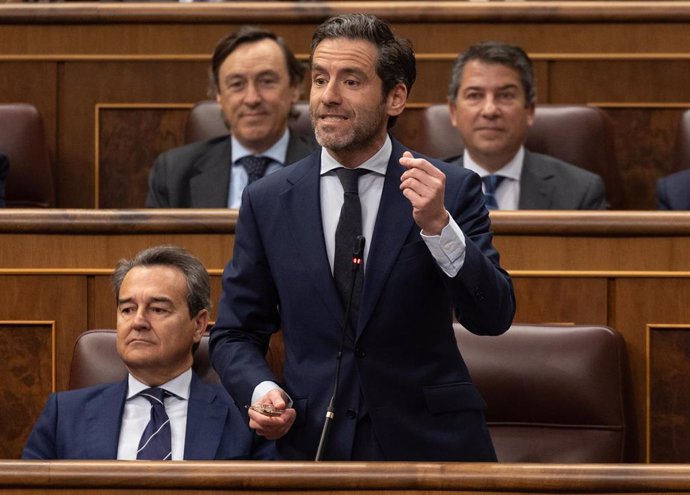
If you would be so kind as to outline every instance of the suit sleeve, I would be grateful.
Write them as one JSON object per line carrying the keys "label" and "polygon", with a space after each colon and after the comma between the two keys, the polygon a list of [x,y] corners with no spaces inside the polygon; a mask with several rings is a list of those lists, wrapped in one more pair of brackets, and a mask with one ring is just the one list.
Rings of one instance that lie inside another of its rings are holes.
{"label": "suit sleeve", "polygon": [[669,199],[667,185],[667,180],[662,178],[658,180],[656,184],[657,202],[657,208],[660,210],[672,210]]}
{"label": "suit sleeve", "polygon": [[222,281],[222,292],[219,302],[217,319],[210,336],[210,354],[213,365],[221,378],[222,383],[235,399],[240,410],[246,415],[243,406],[251,403],[251,395],[256,385],[263,381],[277,381],[265,358],[271,334],[279,328],[278,297],[277,292],[264,251],[250,195],[251,188],[246,188],[244,193],[237,226],[233,257],[224,270]]}
{"label": "suit sleeve", "polygon": [[57,394],[51,394],[28,439],[24,447],[22,454],[22,459],[57,459],[56,437],[58,409]]}
{"label": "suit sleeve", "polygon": [[500,265],[499,254],[493,246],[490,219],[481,192],[481,182],[477,174],[464,174],[458,187],[447,189],[451,197],[445,199],[449,210],[465,236],[466,247],[464,264],[456,276],[451,278],[445,278],[455,309],[456,317],[460,323],[473,333],[485,335],[497,335],[506,331],[512,323],[515,311],[515,299],[511,278]]}
{"label": "suit sleeve", "polygon": [[605,188],[602,178],[598,176],[595,176],[586,189],[581,209],[586,210],[604,210],[607,208],[608,204],[606,199]]}
{"label": "suit sleeve", "polygon": [[165,152],[157,157],[150,171],[148,181],[148,191],[145,206],[148,208],[171,208],[169,194],[167,184],[167,177],[168,163]]}

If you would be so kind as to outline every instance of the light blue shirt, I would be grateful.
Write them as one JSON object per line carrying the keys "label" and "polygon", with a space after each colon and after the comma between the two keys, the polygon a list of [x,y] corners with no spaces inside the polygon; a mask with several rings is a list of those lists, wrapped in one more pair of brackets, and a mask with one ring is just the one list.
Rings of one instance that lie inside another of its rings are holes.
{"label": "light blue shirt", "polygon": [[[254,154],[246,148],[233,136],[231,136],[231,150],[233,161],[231,171],[231,179],[229,184],[228,205],[229,208],[240,208],[242,193],[248,182],[248,175],[245,168],[237,162],[243,157]],[[269,175],[284,167],[285,163],[289,139],[289,130],[286,129],[283,135],[273,146],[258,155],[270,158],[272,161],[268,166],[264,175]]]}
{"label": "light blue shirt", "polygon": [[[496,189],[495,198],[500,210],[517,210],[519,205],[520,187],[520,180],[524,163],[525,151],[522,145],[514,157],[494,174],[506,177]],[[476,172],[480,177],[484,177],[492,173],[481,166],[474,161],[466,148],[463,155],[463,164],[464,168]]]}

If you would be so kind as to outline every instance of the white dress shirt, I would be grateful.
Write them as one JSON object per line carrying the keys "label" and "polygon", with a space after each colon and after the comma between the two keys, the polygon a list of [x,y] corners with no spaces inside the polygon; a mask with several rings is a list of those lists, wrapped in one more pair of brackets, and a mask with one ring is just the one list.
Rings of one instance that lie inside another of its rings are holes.
{"label": "white dress shirt", "polygon": [[[520,183],[520,179],[522,172],[525,152],[524,147],[521,146],[517,153],[510,161],[494,174],[506,177],[496,189],[495,198],[500,210],[515,210],[519,209]],[[463,167],[473,171],[482,177],[493,174],[479,165],[472,158],[466,148],[463,155]]]}
{"label": "white dress shirt", "polygon": [[[136,379],[130,374],[128,378],[128,386],[127,399],[125,404],[119,438],[117,460],[136,460],[138,447],[142,435],[150,419],[151,405],[148,399],[138,394],[149,387]],[[172,460],[183,460],[184,454],[188,406],[191,384],[192,372],[191,368],[159,387],[170,392],[173,396],[165,398],[164,403],[167,414],[170,420],[171,432]]]}

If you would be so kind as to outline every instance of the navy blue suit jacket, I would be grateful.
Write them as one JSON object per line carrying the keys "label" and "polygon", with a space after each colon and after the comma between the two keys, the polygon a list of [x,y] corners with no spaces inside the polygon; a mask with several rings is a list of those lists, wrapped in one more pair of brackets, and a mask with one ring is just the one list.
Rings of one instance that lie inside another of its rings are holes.
{"label": "navy blue suit jacket", "polygon": [[690,210],[690,170],[684,170],[665,177],[658,180],[656,185],[657,195],[657,207],[661,210]]}
{"label": "navy blue suit jacket", "polygon": [[[450,279],[439,269],[413,220],[411,205],[398,188],[403,168],[398,161],[406,149],[395,140],[385,180],[365,271],[361,305],[355,337],[347,339],[342,359],[341,384],[326,459],[350,459],[357,420],[366,409],[386,460],[494,460],[495,456],[484,418],[485,403],[475,389],[457,347],[452,326],[452,309],[467,328],[478,334],[500,334],[510,326],[515,308],[511,279],[499,266],[499,255],[492,245],[492,235],[478,175],[436,160],[432,162],[447,175],[445,203],[467,238],[465,263],[456,277]],[[263,357],[271,334],[282,327],[285,341],[284,387],[293,399],[298,418],[288,434],[277,442],[279,454],[287,459],[313,459],[331,392],[344,315],[325,249],[320,208],[320,151],[289,167],[258,181],[245,190],[237,227],[233,258],[225,268],[218,318],[211,332],[211,358],[224,383],[240,404],[249,404],[254,387],[263,380],[276,380]]]}
{"label": "navy blue suit jacket", "polygon": [[[121,423],[128,386],[126,379],[121,382],[94,386],[76,390],[51,394],[46,405],[26,443],[22,457],[26,459],[116,459],[117,455]],[[184,460],[240,459],[273,458],[275,454],[273,442],[264,441],[256,437],[249,429],[227,393],[221,386],[205,383],[193,372],[188,408]]]}

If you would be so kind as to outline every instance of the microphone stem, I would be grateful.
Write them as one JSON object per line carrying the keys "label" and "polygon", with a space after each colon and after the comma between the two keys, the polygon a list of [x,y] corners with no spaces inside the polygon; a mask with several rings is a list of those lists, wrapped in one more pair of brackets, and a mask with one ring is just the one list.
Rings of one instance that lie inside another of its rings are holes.
{"label": "microphone stem", "polygon": [[316,454],[315,461],[321,461],[328,441],[331,425],[335,417],[335,407],[336,399],[339,387],[342,358],[347,332],[351,326],[350,317],[357,274],[362,261],[363,245],[363,238],[357,237],[355,252],[353,256],[352,270],[353,274],[348,299],[344,316],[345,317],[339,350],[336,359],[337,362],[332,395],[326,412],[324,424]]}

